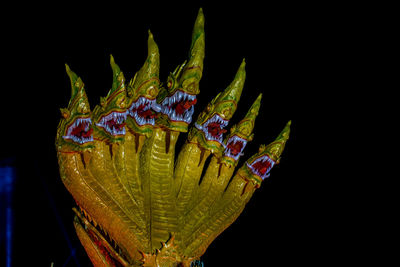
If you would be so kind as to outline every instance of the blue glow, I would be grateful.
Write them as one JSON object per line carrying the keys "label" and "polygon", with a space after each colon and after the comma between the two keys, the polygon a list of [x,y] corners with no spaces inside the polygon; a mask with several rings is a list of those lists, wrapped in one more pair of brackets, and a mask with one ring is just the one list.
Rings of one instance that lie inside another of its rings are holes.
{"label": "blue glow", "polygon": [[[1,206],[0,214],[0,218],[3,218],[5,227],[4,229],[1,229],[1,231],[4,231],[5,241],[6,262],[5,267],[11,267],[12,251],[13,224],[13,220],[12,197],[13,187],[15,180],[15,171],[14,167],[8,166],[0,166],[0,195],[2,200],[5,200]],[[0,235],[3,236],[3,233]]]}

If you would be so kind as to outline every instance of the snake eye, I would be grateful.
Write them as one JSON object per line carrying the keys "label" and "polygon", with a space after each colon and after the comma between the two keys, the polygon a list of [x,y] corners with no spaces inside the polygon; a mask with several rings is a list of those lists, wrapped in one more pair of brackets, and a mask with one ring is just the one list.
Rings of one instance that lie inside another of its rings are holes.
{"label": "snake eye", "polygon": [[171,89],[173,85],[173,82],[171,78],[169,78],[167,84],[168,89]]}
{"label": "snake eye", "polygon": [[232,108],[228,107],[224,109],[220,112],[223,114],[224,118],[226,118],[230,117],[231,113],[231,109]]}
{"label": "snake eye", "polygon": [[158,91],[154,86],[150,86],[147,90],[147,94],[152,98],[156,97],[156,96],[158,92]]}

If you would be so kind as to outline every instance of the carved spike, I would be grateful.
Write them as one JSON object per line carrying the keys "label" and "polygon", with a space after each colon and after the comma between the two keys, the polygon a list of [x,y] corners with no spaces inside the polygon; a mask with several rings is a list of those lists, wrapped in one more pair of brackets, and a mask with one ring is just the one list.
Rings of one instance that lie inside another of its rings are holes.
{"label": "carved spike", "polygon": [[204,56],[205,54],[204,22],[204,15],[202,10],[200,7],[195,23],[192,34],[192,41],[189,54],[189,60],[184,69],[180,78],[180,83],[184,91],[189,92],[193,94],[199,94],[199,83],[202,76]]}
{"label": "carved spike", "polygon": [[278,163],[279,163],[280,159],[280,157],[283,151],[287,141],[289,139],[290,131],[291,121],[290,119],[284,128],[275,140],[275,141],[271,143],[267,146],[265,148],[265,152],[263,153],[268,153],[269,156]]}
{"label": "carved spike", "polygon": [[90,113],[90,107],[86,93],[84,88],[84,84],[80,77],[78,77],[76,73],[73,72],[67,64],[65,64],[66,70],[67,73],[70,79],[71,85],[71,97],[69,102],[68,109],[71,113]]}
{"label": "carved spike", "polygon": [[[152,34],[149,29],[148,34],[149,34],[148,41],[148,55],[146,60],[141,68],[135,75],[133,79],[131,80],[128,91],[130,96],[135,100],[140,96],[144,96],[150,99],[154,99],[157,95],[159,90],[159,79],[160,59],[159,50]],[[148,87],[143,85],[148,82]],[[153,84],[149,82],[154,81]]]}
{"label": "carved spike", "polygon": [[110,63],[113,73],[113,79],[112,86],[106,97],[106,102],[110,105],[112,105],[118,108],[125,108],[126,106],[126,97],[125,78],[122,71],[121,71],[119,66],[115,63],[114,57],[110,54]]}
{"label": "carved spike", "polygon": [[245,60],[244,58],[236,74],[234,79],[231,83],[218,97],[215,103],[215,105],[227,101],[232,102],[233,104],[229,113],[224,114],[224,119],[225,119],[229,120],[233,115],[237,108],[238,103],[240,99],[241,95],[243,89],[246,76],[245,65],[246,65]]}

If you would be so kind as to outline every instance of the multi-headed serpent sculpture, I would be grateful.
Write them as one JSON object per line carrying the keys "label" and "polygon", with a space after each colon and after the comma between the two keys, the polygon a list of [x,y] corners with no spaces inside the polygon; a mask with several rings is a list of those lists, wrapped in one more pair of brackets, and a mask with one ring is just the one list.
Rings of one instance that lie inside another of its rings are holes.
{"label": "multi-headed serpent sculpture", "polygon": [[[278,163],[290,132],[290,121],[273,143],[266,146],[262,144],[257,153],[251,157],[233,175],[239,158],[248,141],[253,137],[252,132],[262,97],[259,95],[243,119],[231,129],[229,134],[224,138],[225,128],[236,109],[245,80],[245,61],[241,64],[232,83],[214,98],[201,113],[188,134],[188,138],[175,160],[175,146],[180,132],[187,132],[191,122],[203,68],[204,48],[204,17],[201,8],[193,29],[189,59],[170,74],[165,88],[159,82],[159,51],[151,33],[148,39],[148,58],[126,87],[124,75],[111,56],[113,83],[108,95],[91,112],[82,80],[66,66],[71,82],[72,94],[68,107],[61,110],[62,117],[57,130],[56,145],[61,177],[64,184],[74,198],[79,208],[74,208],[76,215],[74,221],[77,234],[94,266],[191,266],[200,265],[199,258],[215,238],[236,220],[255,191],[269,174],[272,167]],[[206,159],[210,157],[209,165],[205,165]],[[201,176],[204,166],[206,172]]]}

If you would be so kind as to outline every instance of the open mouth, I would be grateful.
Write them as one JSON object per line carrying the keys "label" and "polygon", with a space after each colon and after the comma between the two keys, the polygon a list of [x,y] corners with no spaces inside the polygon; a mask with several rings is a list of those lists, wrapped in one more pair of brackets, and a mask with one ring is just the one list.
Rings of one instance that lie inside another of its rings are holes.
{"label": "open mouth", "polygon": [[77,215],[75,220],[82,226],[87,234],[103,256],[106,261],[112,266],[129,266],[127,258],[122,250],[114,240],[110,236],[106,231],[101,225],[97,224],[95,220],[84,210],[79,205],[79,211],[77,208],[73,208],[73,210]]}
{"label": "open mouth", "polygon": [[204,132],[205,136],[208,141],[216,141],[223,145],[223,135],[227,130],[224,129],[228,124],[229,121],[222,118],[217,114],[215,114],[212,118],[208,120],[202,125],[195,123],[195,127]]}
{"label": "open mouth", "polygon": [[263,180],[268,177],[269,177],[270,174],[269,173],[275,163],[271,158],[266,155],[263,156],[258,158],[251,163],[252,164],[246,163],[247,165],[251,170],[254,174],[262,178],[262,180]]}
{"label": "open mouth", "polygon": [[194,106],[197,102],[196,95],[192,95],[179,90],[177,90],[172,96],[166,97],[162,103],[161,109],[161,113],[165,114],[173,121],[184,122],[190,124],[192,120],[192,116],[194,112]]}
{"label": "open mouth", "polygon": [[100,120],[96,125],[103,128],[103,129],[111,135],[117,136],[118,135],[125,135],[126,132],[125,127],[126,122],[127,112],[121,112],[115,111],[113,112],[112,112],[107,115],[102,116]]}
{"label": "open mouth", "polygon": [[159,105],[157,104],[155,98],[154,100],[150,100],[144,97],[139,97],[137,101],[133,102],[132,104],[128,110],[128,115],[133,118],[134,118],[137,124],[141,126],[148,124],[149,125],[155,125],[155,122],[156,112],[159,112],[161,109]]}
{"label": "open mouth", "polygon": [[233,158],[234,160],[238,160],[238,158],[242,155],[242,151],[243,151],[247,143],[247,141],[246,140],[235,135],[228,139],[225,149],[225,156],[227,156]]}
{"label": "open mouth", "polygon": [[84,117],[80,117],[80,118],[75,119],[75,121],[67,128],[66,135],[62,138],[74,141],[75,143],[82,144],[93,141],[93,137],[92,134],[93,130],[91,127],[91,120],[89,117],[85,118]]}

